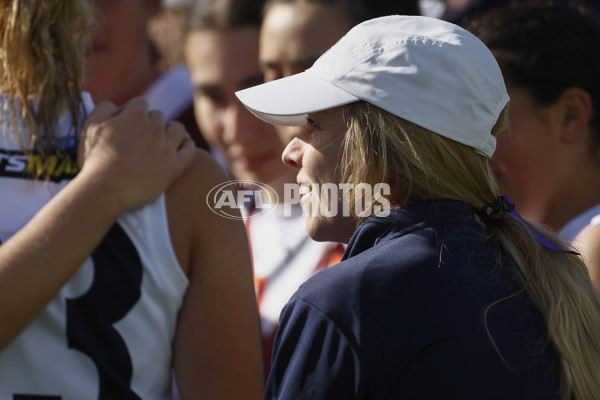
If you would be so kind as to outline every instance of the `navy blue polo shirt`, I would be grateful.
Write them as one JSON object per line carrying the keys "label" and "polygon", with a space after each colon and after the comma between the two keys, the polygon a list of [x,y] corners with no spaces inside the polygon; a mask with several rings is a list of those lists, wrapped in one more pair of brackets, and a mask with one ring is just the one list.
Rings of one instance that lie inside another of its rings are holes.
{"label": "navy blue polo shirt", "polygon": [[543,319],[526,292],[495,305],[491,303],[516,293],[522,286],[520,274],[497,252],[487,230],[475,220],[472,209],[464,203],[441,200],[414,204],[391,212],[387,217],[373,217],[364,222],[353,235],[342,262],[319,273],[305,283],[292,298],[283,311],[273,353],[271,372],[267,383],[266,398],[282,400],[359,399],[445,399],[476,400],[560,399],[557,355],[548,341]]}

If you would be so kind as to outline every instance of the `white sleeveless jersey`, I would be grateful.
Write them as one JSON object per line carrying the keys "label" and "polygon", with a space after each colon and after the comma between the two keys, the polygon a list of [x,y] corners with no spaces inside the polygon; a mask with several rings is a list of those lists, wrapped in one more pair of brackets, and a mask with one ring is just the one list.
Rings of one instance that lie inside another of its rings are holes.
{"label": "white sleeveless jersey", "polygon": [[584,234],[590,229],[599,224],[600,224],[600,204],[596,204],[578,215],[569,221],[561,229],[559,233],[564,240],[573,244]]}
{"label": "white sleeveless jersey", "polygon": [[[35,320],[0,353],[0,400],[171,399],[171,368],[172,346],[177,316],[188,282],[178,263],[171,244],[163,194],[153,203],[121,216],[98,247]],[[3,137],[0,141],[0,240],[5,241],[23,226],[45,204],[68,183],[77,171],[74,152],[75,140],[64,140],[64,157],[51,157],[42,165],[35,154],[25,154],[15,142],[6,139],[10,134],[2,120]],[[60,122],[60,132],[65,135],[70,125],[70,116],[64,115]],[[50,180],[32,178],[32,172],[36,170],[50,173]],[[89,112],[93,106],[88,94],[83,94]]]}

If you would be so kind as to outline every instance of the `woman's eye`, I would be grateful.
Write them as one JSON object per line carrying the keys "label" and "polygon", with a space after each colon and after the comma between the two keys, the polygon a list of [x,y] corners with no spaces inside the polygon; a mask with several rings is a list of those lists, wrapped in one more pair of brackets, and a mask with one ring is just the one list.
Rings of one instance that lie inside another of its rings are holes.
{"label": "woman's eye", "polygon": [[319,130],[321,129],[320,125],[310,118],[307,118],[307,123],[306,123],[308,131],[314,131]]}

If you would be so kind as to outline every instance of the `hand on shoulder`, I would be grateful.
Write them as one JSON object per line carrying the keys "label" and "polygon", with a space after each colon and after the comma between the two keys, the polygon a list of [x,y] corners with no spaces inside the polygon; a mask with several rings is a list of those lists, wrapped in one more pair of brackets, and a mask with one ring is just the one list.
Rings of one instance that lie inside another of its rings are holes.
{"label": "hand on shoulder", "polygon": [[80,174],[89,178],[86,182],[90,185],[100,185],[113,195],[123,212],[142,205],[152,200],[162,193],[193,161],[196,153],[194,143],[187,134],[183,125],[177,122],[167,121],[160,111],[149,111],[147,102],[140,98],[132,100],[120,109],[110,102],[101,102],[88,118],[82,130],[78,154],[78,160],[81,170]]}

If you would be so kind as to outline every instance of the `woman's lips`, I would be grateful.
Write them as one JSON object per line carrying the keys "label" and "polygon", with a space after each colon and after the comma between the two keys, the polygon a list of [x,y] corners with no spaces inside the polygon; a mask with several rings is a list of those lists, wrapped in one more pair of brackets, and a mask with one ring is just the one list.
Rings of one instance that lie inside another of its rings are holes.
{"label": "woman's lips", "polygon": [[302,183],[299,183],[300,204],[302,207],[307,200],[307,199],[310,195],[312,189],[311,185]]}
{"label": "woman's lips", "polygon": [[302,196],[309,193],[311,189],[310,185],[306,184],[299,184],[299,192],[301,196]]}

